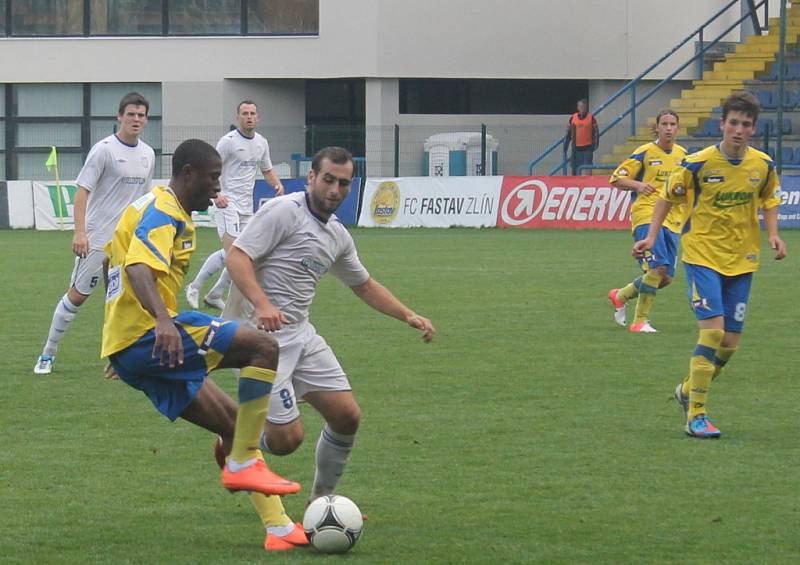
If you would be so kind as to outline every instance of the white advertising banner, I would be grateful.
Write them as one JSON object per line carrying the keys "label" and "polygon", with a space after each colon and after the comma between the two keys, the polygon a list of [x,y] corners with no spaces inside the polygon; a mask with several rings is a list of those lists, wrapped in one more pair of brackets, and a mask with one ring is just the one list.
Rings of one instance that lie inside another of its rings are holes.
{"label": "white advertising banner", "polygon": [[496,225],[501,186],[503,177],[488,177],[416,177],[367,179],[365,185],[358,225],[366,227],[492,227]]}
{"label": "white advertising banner", "polygon": [[[63,181],[58,187],[55,182],[45,183],[34,181],[32,185],[33,189],[33,201],[35,228],[39,230],[54,230],[65,229],[70,230],[74,229],[74,217],[73,213],[75,192],[78,190],[75,181]],[[209,212],[193,212],[192,217],[196,227],[210,227],[214,225]],[[153,185],[165,185],[170,181],[167,179],[153,180]]]}
{"label": "white advertising banner", "polygon": [[8,202],[8,227],[16,229],[29,229],[34,227],[34,214],[33,197],[31,181],[6,181],[6,190]]}

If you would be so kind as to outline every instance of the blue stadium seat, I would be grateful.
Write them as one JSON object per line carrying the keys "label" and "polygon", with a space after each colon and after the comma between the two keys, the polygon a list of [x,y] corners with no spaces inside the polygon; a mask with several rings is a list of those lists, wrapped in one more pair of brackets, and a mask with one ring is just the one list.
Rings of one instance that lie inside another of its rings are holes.
{"label": "blue stadium seat", "polygon": [[694,133],[692,137],[715,137],[720,135],[719,125],[720,121],[716,118],[712,118],[705,121],[704,125],[702,130]]}
{"label": "blue stadium seat", "polygon": [[775,62],[768,73],[759,77],[759,80],[765,82],[777,81],[778,77],[777,74],[778,66]]}
{"label": "blue stadium seat", "polygon": [[762,109],[767,110],[776,108],[776,104],[773,100],[773,92],[765,90],[766,91],[757,91],[756,96]]}
{"label": "blue stadium seat", "polygon": [[792,124],[790,119],[788,118],[783,118],[782,123],[782,131],[783,135],[790,135],[792,132]]}
{"label": "blue stadium seat", "polygon": [[799,145],[796,149],[795,147],[795,155],[793,160],[793,164],[800,164],[800,147]]}
{"label": "blue stadium seat", "polygon": [[688,154],[692,154],[697,152],[703,149],[703,146],[689,146],[691,147],[687,147],[687,152]]}
{"label": "blue stadium seat", "polygon": [[764,136],[765,130],[768,126],[771,133],[774,129],[774,122],[771,120],[766,118],[760,117],[757,121],[754,137],[760,138]]}
{"label": "blue stadium seat", "polygon": [[786,65],[786,71],[785,78],[786,80],[795,81],[800,80],[800,62],[793,62]]}
{"label": "blue stadium seat", "polygon": [[782,147],[781,155],[783,164],[793,164],[794,160],[794,149],[790,147]]}

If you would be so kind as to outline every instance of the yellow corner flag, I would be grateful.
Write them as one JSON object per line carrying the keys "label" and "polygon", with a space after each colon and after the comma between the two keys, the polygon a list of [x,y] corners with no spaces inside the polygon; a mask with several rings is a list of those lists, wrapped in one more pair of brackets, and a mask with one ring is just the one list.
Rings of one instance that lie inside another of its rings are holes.
{"label": "yellow corner flag", "polygon": [[58,167],[57,151],[55,146],[51,146],[51,151],[47,160],[46,161],[45,166],[49,172],[53,170],[53,169]]}

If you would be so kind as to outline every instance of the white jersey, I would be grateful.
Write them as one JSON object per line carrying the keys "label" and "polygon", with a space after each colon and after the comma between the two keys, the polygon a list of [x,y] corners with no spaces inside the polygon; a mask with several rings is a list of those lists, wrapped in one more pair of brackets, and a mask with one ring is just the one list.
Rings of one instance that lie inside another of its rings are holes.
{"label": "white jersey", "polygon": [[[325,222],[316,217],[308,207],[306,192],[298,192],[272,199],[259,209],[233,244],[249,256],[253,261],[257,280],[271,301],[289,320],[289,324],[272,335],[282,344],[292,340],[307,326],[310,306],[319,281],[326,272],[330,271],[348,287],[365,283],[370,275],[359,260],[352,237],[334,214]],[[241,294],[236,285],[232,286],[222,317],[255,325],[253,305]]]}
{"label": "white jersey", "polygon": [[216,148],[222,159],[222,170],[220,181],[222,192],[228,200],[228,205],[240,214],[247,215],[253,215],[253,191],[258,171],[267,172],[273,168],[271,160],[268,141],[256,131],[253,138],[246,138],[237,128],[224,136],[218,142]]}
{"label": "white jersey", "polygon": [[149,191],[154,172],[155,156],[153,149],[141,140],[134,146],[126,145],[114,133],[95,144],[90,151],[76,181],[77,185],[89,191],[86,215],[86,230],[91,248],[101,250],[111,238],[115,227],[124,211],[130,203]]}

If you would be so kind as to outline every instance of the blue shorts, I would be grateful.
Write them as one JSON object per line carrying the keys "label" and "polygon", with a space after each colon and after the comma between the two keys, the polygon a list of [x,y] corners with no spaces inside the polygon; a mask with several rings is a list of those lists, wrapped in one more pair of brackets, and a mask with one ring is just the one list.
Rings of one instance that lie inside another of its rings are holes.
{"label": "blue shorts", "polygon": [[688,295],[691,306],[698,321],[724,315],[724,330],[730,332],[741,333],[743,327],[752,280],[752,273],[730,276],[723,275],[712,269],[702,266],[684,263],[688,286]]}
{"label": "blue shorts", "polygon": [[[667,274],[673,278],[676,269],[679,240],[679,235],[662,226],[653,247],[644,258],[639,259],[640,266],[644,272],[663,266],[667,266]],[[643,224],[636,227],[633,233],[634,241],[644,240],[647,236],[650,224]]]}
{"label": "blue shorts", "polygon": [[191,402],[202,386],[207,374],[218,366],[231,344],[238,326],[236,322],[222,320],[200,312],[189,311],[180,313],[173,319],[183,341],[184,363],[171,369],[168,365],[161,365],[160,359],[152,356],[155,339],[154,328],[148,331],[127,348],[110,356],[109,360],[120,378],[130,386],[142,391],[151,401],[158,411],[171,420],[175,420]]}

